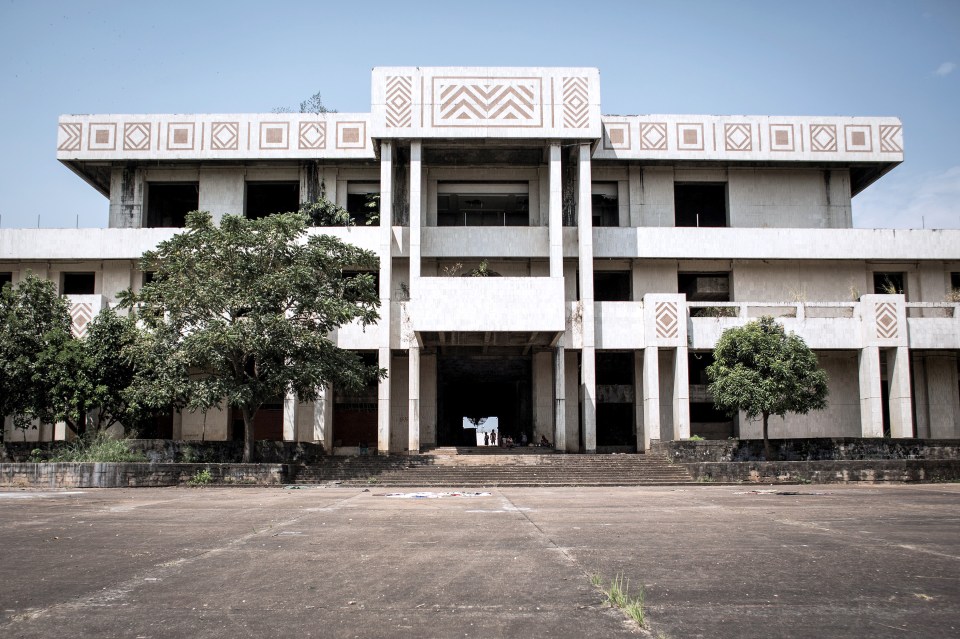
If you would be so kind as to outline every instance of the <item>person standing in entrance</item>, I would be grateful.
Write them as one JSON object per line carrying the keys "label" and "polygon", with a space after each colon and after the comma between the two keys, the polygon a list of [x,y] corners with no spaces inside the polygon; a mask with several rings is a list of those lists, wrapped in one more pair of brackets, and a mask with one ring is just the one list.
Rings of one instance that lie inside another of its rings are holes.
{"label": "person standing in entrance", "polygon": [[494,446],[498,445],[497,444],[497,432],[498,431],[494,430],[490,432],[491,444]]}
{"label": "person standing in entrance", "polygon": [[485,432],[484,437],[484,446],[489,446],[490,444],[489,438],[489,434]]}

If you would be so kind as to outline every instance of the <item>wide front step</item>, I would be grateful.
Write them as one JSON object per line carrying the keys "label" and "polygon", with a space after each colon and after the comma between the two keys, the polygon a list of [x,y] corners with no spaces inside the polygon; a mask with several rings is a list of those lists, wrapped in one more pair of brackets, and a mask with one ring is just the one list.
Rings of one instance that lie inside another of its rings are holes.
{"label": "wide front step", "polygon": [[433,454],[402,457],[373,457],[331,458],[318,465],[291,467],[291,479],[293,483],[305,485],[335,482],[346,485],[422,486],[608,486],[694,483],[684,466],[671,464],[663,454],[571,455],[526,453],[518,455],[482,455],[438,454],[435,450]]}

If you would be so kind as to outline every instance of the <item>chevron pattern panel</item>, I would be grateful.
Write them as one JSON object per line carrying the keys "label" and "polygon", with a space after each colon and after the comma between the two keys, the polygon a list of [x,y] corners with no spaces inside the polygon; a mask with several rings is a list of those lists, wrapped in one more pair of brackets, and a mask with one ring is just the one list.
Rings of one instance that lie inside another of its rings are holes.
{"label": "chevron pattern panel", "polygon": [[387,78],[386,87],[386,126],[390,128],[409,128],[412,123],[412,78],[408,76],[391,76]]}
{"label": "chevron pattern panel", "polygon": [[892,303],[884,302],[876,305],[875,312],[877,337],[883,339],[896,339],[899,334],[898,318],[896,306]]}
{"label": "chevron pattern panel", "polygon": [[902,125],[879,125],[880,144],[881,152],[892,153],[899,153],[903,151],[901,140]]}
{"label": "chevron pattern panel", "polygon": [[679,334],[677,304],[673,302],[657,302],[655,308],[656,330],[658,338],[667,339],[677,338]]}
{"label": "chevron pattern panel", "polygon": [[568,128],[587,128],[589,124],[589,89],[588,80],[583,77],[565,77],[562,82],[563,88],[563,118],[564,126]]}
{"label": "chevron pattern panel", "polygon": [[78,151],[81,147],[82,124],[78,123],[60,123],[58,129],[58,151]]}
{"label": "chevron pattern panel", "polygon": [[82,338],[86,336],[88,326],[93,317],[93,311],[92,304],[79,302],[72,304],[70,310],[72,331],[75,337]]}
{"label": "chevron pattern panel", "polygon": [[538,78],[433,78],[434,126],[443,127],[469,126],[536,127],[542,126],[542,80]]}

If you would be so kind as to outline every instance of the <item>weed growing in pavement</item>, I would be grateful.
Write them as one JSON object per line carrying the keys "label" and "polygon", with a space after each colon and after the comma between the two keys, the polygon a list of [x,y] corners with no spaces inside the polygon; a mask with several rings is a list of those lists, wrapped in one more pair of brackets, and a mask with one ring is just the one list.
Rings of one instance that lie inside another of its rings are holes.
{"label": "weed growing in pavement", "polygon": [[198,470],[188,481],[188,483],[193,486],[201,486],[209,484],[214,480],[208,468]]}
{"label": "weed growing in pavement", "polygon": [[606,597],[606,603],[615,608],[619,609],[642,628],[646,627],[646,623],[644,607],[645,603],[645,592],[642,586],[637,594],[631,596],[629,589],[629,581],[622,572],[618,572],[616,576],[610,581],[609,587],[602,588],[602,577],[597,573],[590,575],[591,583],[601,591]]}

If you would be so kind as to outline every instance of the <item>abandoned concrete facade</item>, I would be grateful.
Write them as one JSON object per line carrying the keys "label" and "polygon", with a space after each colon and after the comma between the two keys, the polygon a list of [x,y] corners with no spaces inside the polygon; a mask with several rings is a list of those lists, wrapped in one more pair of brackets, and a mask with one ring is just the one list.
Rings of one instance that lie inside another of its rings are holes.
{"label": "abandoned concrete facade", "polygon": [[[57,158],[109,199],[109,229],[0,230],[0,276],[16,282],[29,270],[52,278],[69,298],[78,335],[101,307],[115,304],[118,291],[143,285],[137,258],[181,227],[185,210],[254,216],[285,211],[323,195],[349,210],[358,224],[310,231],[331,234],[378,253],[382,322],[372,327],[344,326],[330,338],[387,368],[389,377],[362,393],[345,394],[332,387],[311,404],[287,396],[260,411],[257,437],[322,443],[327,450],[351,451],[363,441],[383,453],[474,443],[464,418],[497,416],[501,434],[548,440],[557,450],[576,452],[642,450],[658,439],[759,437],[760,423],[724,415],[713,407],[704,370],[722,330],[771,314],[815,349],[830,378],[830,405],[825,411],[772,420],[771,437],[960,437],[960,305],[947,300],[960,285],[960,231],[853,229],[850,199],[903,160],[902,124],[897,118],[661,115],[601,116],[599,71],[591,68],[410,68],[374,68],[371,112],[178,115],[72,115],[59,118]],[[239,432],[228,410],[171,414],[155,434],[180,439],[229,439]],[[63,438],[56,425],[16,432],[7,419],[7,440]]]}

